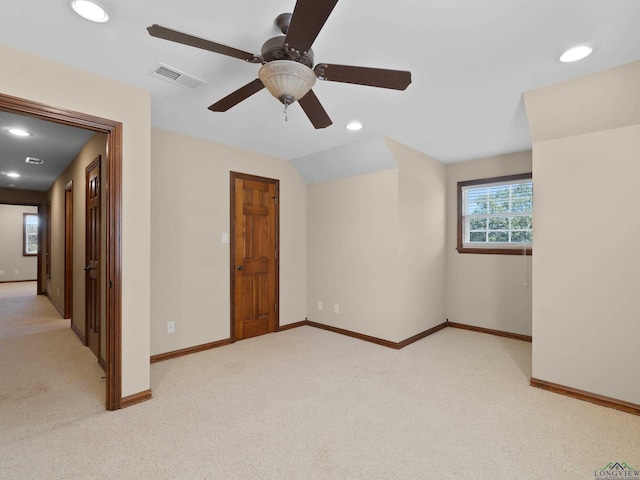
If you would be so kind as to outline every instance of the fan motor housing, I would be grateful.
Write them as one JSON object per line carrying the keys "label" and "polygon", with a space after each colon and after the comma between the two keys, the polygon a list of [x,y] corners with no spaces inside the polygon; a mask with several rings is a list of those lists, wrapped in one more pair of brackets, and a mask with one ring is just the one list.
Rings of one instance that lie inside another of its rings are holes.
{"label": "fan motor housing", "polygon": [[285,44],[285,36],[276,36],[266,41],[262,46],[261,55],[265,63],[266,63],[276,60],[288,60],[297,62],[305,65],[310,68],[313,68],[313,61],[314,55],[311,49],[307,52],[298,52],[288,48]]}

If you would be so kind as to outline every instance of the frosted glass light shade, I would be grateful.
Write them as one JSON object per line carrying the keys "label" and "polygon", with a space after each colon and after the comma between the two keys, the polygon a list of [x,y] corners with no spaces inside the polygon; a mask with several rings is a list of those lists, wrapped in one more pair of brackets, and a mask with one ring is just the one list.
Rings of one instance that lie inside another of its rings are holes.
{"label": "frosted glass light shade", "polygon": [[259,78],[271,94],[282,102],[289,104],[298,100],[308,93],[315,83],[316,78],[315,74],[310,68],[303,64],[294,61],[286,60],[276,60],[267,63],[261,67],[259,74]]}

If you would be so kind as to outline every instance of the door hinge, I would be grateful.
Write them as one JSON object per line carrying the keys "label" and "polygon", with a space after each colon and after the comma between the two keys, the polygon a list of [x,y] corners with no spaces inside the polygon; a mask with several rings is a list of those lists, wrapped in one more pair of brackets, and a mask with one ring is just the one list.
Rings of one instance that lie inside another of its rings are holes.
{"label": "door hinge", "polygon": [[274,311],[277,312],[277,304],[274,304]]}
{"label": "door hinge", "polygon": [[273,198],[275,203],[277,204],[278,202],[278,197],[274,196],[271,198]]}
{"label": "door hinge", "polygon": [[278,252],[276,249],[274,252],[274,258],[277,259],[278,253]]}

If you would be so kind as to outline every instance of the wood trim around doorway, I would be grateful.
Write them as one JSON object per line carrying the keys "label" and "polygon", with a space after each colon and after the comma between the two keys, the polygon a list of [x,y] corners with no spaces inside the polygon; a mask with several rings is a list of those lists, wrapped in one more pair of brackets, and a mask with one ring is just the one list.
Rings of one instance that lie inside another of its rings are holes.
{"label": "wood trim around doorway", "polygon": [[121,315],[122,309],[121,257],[122,173],[122,141],[123,128],[122,123],[70,110],[54,107],[40,103],[3,94],[0,94],[0,110],[20,114],[32,116],[45,120],[86,129],[107,134],[107,153],[105,161],[107,170],[106,191],[106,237],[107,241],[106,254],[106,333],[107,337],[106,366],[106,395],[105,403],[108,410],[122,409],[122,365],[121,361],[122,349]]}

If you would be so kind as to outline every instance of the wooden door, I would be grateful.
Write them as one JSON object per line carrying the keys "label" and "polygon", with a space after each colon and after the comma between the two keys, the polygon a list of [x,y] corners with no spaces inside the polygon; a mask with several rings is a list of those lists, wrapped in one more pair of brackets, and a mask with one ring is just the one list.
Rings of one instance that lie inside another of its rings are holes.
{"label": "wooden door", "polygon": [[64,318],[71,318],[72,312],[73,286],[73,184],[71,180],[65,187],[65,258],[64,281]]}
{"label": "wooden door", "polygon": [[231,341],[243,339],[276,331],[279,326],[278,304],[279,278],[278,247],[278,209],[279,180],[270,179],[231,172]]}
{"label": "wooden door", "polygon": [[87,345],[100,361],[100,327],[101,323],[100,314],[101,310],[100,305],[100,250],[101,245],[100,238],[100,211],[101,207],[100,200],[101,158],[99,155],[86,169],[86,235],[85,239],[86,243],[85,284],[85,328]]}

